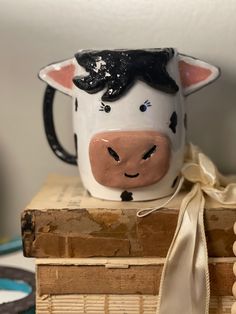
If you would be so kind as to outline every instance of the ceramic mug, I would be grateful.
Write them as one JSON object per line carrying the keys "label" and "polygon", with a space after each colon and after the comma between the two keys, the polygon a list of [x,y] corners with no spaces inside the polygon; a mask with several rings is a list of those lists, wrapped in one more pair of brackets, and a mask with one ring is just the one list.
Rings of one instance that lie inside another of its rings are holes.
{"label": "ceramic mug", "polygon": [[[44,121],[47,138],[54,153],[61,159],[72,164],[78,164],[81,178],[86,189],[95,197],[108,200],[125,201],[142,201],[160,198],[173,194],[177,186],[184,157],[186,127],[187,121],[185,97],[213,81],[219,76],[219,68],[189,56],[179,54],[176,49],[170,48],[163,49],[121,50],[82,50],[75,54],[74,58],[52,64],[42,69],[39,74],[40,78],[48,84],[45,95],[44,104]],[[64,150],[57,138],[54,127],[52,111],[55,89],[72,97],[74,134],[77,155],[73,156]]]}

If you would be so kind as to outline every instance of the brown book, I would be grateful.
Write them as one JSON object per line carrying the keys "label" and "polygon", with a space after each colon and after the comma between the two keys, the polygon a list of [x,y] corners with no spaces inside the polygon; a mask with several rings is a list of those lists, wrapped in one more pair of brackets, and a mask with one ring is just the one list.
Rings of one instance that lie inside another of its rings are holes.
{"label": "brown book", "polygon": [[[173,237],[177,222],[180,203],[187,192],[182,192],[166,207],[143,218],[138,218],[136,215],[138,210],[146,208],[155,208],[164,203],[165,199],[145,202],[109,202],[90,197],[83,188],[78,177],[67,177],[54,175],[49,178],[39,193],[22,213],[22,232],[24,252],[26,257],[51,258],[112,257],[165,257]],[[234,257],[232,247],[236,237],[233,232],[233,225],[236,220],[236,208],[223,208],[218,204],[207,199],[205,213],[205,225],[209,257]]]}
{"label": "brown book", "polygon": [[[161,275],[165,259],[163,258],[88,258],[76,259],[36,259],[36,266],[37,292],[39,296],[51,294],[51,295],[80,294],[106,294],[131,295],[135,294],[148,295],[158,295]],[[236,258],[214,258],[209,260],[210,285],[212,296],[230,296],[232,293],[232,288],[235,278],[233,272],[233,263]]]}

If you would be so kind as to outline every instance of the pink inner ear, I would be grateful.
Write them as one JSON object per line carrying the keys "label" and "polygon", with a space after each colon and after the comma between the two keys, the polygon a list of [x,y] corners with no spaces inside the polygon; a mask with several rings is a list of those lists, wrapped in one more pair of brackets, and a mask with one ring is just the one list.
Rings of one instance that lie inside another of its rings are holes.
{"label": "pink inner ear", "polygon": [[57,70],[53,70],[49,72],[48,73],[47,75],[56,82],[66,88],[71,89],[72,89],[73,82],[72,81],[74,74],[75,70],[75,66],[73,64],[69,64],[69,65],[64,66]]}
{"label": "pink inner ear", "polygon": [[181,60],[180,62],[179,60],[179,65],[180,77],[182,84],[183,87],[188,87],[192,85],[196,84],[202,81],[204,81],[212,74],[211,70],[206,68],[195,65],[193,65]]}

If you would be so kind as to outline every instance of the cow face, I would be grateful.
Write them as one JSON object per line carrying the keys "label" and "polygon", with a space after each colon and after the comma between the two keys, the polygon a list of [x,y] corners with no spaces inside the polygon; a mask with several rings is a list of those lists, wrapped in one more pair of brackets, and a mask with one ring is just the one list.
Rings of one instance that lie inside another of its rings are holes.
{"label": "cow face", "polygon": [[161,49],[161,50],[85,52],[79,52],[74,58],[55,65],[51,65],[40,72],[40,77],[54,87],[73,97],[73,117],[80,172],[84,185],[92,195],[101,198],[115,200],[144,200],[158,198],[171,194],[175,190],[177,181],[183,161],[185,142],[185,129],[186,113],[184,101],[184,97],[214,80],[219,74],[219,70],[215,67],[201,61],[186,56],[182,56],[172,49]]}
{"label": "cow face", "polygon": [[[89,96],[89,104],[88,102],[88,93],[79,91],[75,103],[77,103],[78,108],[75,114],[75,121],[74,126],[78,125],[77,133],[79,144],[82,140],[86,148],[82,154],[88,153],[87,157],[83,159],[79,151],[80,168],[84,160],[89,160],[92,174],[96,181],[103,186],[122,189],[127,188],[139,188],[155,184],[168,172],[172,159],[184,144],[184,134],[185,130],[182,123],[178,123],[177,119],[184,120],[184,106],[178,106],[180,94],[170,95],[152,88],[143,82],[136,82],[132,88],[122,97],[113,102],[103,101],[101,100],[104,90]],[[178,114],[178,118],[174,118]],[[83,132],[79,131],[83,128]]]}

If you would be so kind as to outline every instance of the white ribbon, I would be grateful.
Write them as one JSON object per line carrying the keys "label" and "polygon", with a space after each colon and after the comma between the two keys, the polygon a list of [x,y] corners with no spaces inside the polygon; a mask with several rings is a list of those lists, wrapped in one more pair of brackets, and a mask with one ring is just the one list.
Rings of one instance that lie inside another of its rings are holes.
{"label": "white ribbon", "polygon": [[171,198],[159,207],[154,209],[143,209],[136,214],[140,217],[145,216],[165,206],[177,195],[185,181],[187,185],[191,184],[191,191],[184,198],[181,204],[178,221],[174,237],[168,252],[162,274],[159,292],[159,300],[157,310],[157,314],[209,314],[210,288],[210,284],[208,268],[208,255],[205,235],[203,218],[206,195],[210,198],[224,206],[231,206],[236,207],[236,179],[225,177],[219,173],[216,167],[210,159],[200,151],[196,146],[189,144],[185,158],[185,162],[181,172],[182,174],[177,190]]}

